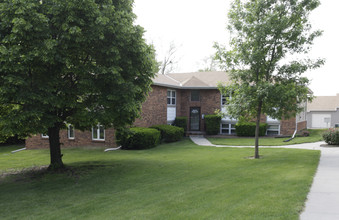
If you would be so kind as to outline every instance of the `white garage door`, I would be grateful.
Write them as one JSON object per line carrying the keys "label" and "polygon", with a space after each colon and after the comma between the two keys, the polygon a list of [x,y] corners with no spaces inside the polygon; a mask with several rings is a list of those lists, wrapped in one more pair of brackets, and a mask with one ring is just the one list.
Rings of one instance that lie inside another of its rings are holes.
{"label": "white garage door", "polygon": [[329,114],[312,114],[312,128],[329,128],[331,123],[330,124],[331,120],[331,115]]}

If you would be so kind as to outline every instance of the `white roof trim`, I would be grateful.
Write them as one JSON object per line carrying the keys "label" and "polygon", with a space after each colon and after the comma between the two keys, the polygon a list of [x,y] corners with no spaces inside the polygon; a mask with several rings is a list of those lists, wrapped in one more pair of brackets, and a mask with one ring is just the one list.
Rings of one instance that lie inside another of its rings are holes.
{"label": "white roof trim", "polygon": [[170,88],[181,89],[202,89],[207,90],[214,89],[218,89],[218,87],[183,87],[182,85],[180,86],[167,84],[159,83],[153,83],[153,85],[166,87]]}
{"label": "white roof trim", "polygon": [[170,79],[176,82],[181,86],[182,86],[181,82],[180,82],[169,76],[165,74],[163,75]]}

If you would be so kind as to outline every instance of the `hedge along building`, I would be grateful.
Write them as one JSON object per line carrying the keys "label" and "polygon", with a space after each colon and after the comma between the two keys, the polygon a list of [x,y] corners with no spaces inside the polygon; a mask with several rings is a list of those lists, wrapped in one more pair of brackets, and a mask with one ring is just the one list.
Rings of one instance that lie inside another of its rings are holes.
{"label": "hedge along building", "polygon": [[[223,97],[218,88],[218,83],[226,83],[230,80],[226,72],[221,72],[199,72],[158,75],[153,80],[152,90],[149,94],[147,99],[142,106],[141,117],[136,120],[134,124],[136,126],[148,127],[153,125],[162,124],[169,124],[173,123],[176,117],[187,117],[188,121],[186,130],[190,133],[204,133],[205,130],[204,115],[214,114],[216,110],[220,110],[226,113],[226,97]],[[63,147],[84,146],[88,145],[95,146],[115,146],[114,129],[105,129],[101,126],[92,127],[92,131],[80,132],[69,125],[67,130],[63,130],[60,135],[61,141]],[[297,117],[280,121],[263,115],[260,121],[268,124],[267,135],[291,135],[296,130],[300,130],[305,129],[307,125],[305,112],[301,112]],[[26,140],[26,148],[35,148],[48,147],[48,137],[40,134],[31,137]],[[222,119],[220,126],[220,134],[230,135],[235,133],[235,125],[238,121],[227,116]]]}

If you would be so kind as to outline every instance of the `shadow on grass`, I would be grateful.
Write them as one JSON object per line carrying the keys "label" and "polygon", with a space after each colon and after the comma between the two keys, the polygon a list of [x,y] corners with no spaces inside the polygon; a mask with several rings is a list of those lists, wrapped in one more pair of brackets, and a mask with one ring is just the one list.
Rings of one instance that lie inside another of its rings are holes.
{"label": "shadow on grass", "polygon": [[[48,165],[36,166],[25,168],[12,169],[5,171],[7,172],[0,173],[0,182],[23,184],[35,181],[39,181],[45,179],[45,181],[54,180],[60,180],[71,179],[78,183],[80,178],[106,179],[104,177],[108,175],[115,178],[112,179],[121,179],[127,176],[146,172],[151,169],[164,167],[168,162],[155,161],[149,160],[144,160],[136,159],[138,160],[127,159],[129,160],[123,159],[125,160],[109,161],[85,161],[69,163],[65,164],[65,169],[61,170],[52,171],[48,169]],[[170,165],[167,167],[171,167]]]}

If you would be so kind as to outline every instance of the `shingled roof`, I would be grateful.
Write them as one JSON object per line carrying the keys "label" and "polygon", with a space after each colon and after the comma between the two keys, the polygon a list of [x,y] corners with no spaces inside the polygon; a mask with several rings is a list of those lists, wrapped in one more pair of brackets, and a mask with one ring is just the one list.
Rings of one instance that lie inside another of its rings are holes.
{"label": "shingled roof", "polygon": [[307,111],[309,112],[312,111],[336,111],[339,106],[339,94],[335,95],[337,96],[318,96],[313,99],[312,102],[308,103],[307,107]]}
{"label": "shingled roof", "polygon": [[164,75],[160,74],[157,74],[153,81],[154,85],[164,86],[172,88],[195,89],[217,89],[218,83],[225,83],[230,81],[228,74],[226,72],[218,71],[212,72],[202,72],[180,73],[172,73]]}

